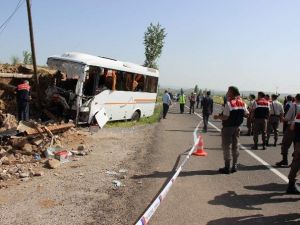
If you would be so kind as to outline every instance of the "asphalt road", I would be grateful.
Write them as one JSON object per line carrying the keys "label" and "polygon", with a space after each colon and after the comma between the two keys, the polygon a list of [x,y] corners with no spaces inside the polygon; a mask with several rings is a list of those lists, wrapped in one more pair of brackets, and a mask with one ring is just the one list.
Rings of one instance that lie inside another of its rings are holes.
{"label": "asphalt road", "polygon": [[[272,171],[266,166],[262,162],[272,165],[281,160],[280,145],[276,147],[270,147],[266,150],[254,150],[248,151],[241,149],[239,161],[239,172],[228,175],[219,174],[218,168],[224,166],[221,144],[220,132],[213,126],[209,126],[208,133],[198,132],[204,137],[204,147],[209,156],[203,157],[191,157],[188,161],[166,197],[148,224],[163,225],[170,224],[174,225],[195,224],[223,225],[228,224],[300,224],[300,196],[286,195],[285,191],[287,184],[285,180],[290,168],[276,168]],[[185,157],[187,152],[194,144],[193,132],[198,123],[201,122],[201,118],[194,114],[179,114],[179,105],[174,104],[170,109],[167,119],[161,121],[158,140],[156,146],[157,150],[151,157],[151,170],[146,174],[142,175],[137,179],[145,179],[149,183],[156,184],[151,186],[152,191],[144,194],[149,198],[149,194],[158,193],[162,186],[173,173],[175,169]],[[246,136],[240,136],[240,143],[249,150],[253,142],[252,137]],[[221,123],[211,119],[212,124],[221,129]],[[241,126],[242,133],[246,133],[246,126]],[[215,106],[215,112],[221,111],[220,106]],[[280,171],[281,178],[276,171]],[[146,207],[144,204],[138,207]],[[279,144],[282,137],[280,135]]]}

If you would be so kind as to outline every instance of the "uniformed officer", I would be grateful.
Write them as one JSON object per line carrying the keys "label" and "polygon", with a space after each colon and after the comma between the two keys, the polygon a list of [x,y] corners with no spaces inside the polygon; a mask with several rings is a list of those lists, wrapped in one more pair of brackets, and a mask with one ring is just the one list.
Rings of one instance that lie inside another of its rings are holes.
{"label": "uniformed officer", "polygon": [[289,182],[287,190],[287,194],[300,194],[300,192],[296,184],[296,178],[298,173],[300,169],[300,94],[296,94],[296,103],[294,108],[295,108],[296,113],[293,121],[290,127],[291,130],[294,130],[294,146],[293,159],[288,177],[289,178]]}
{"label": "uniformed officer", "polygon": [[277,144],[279,130],[278,130],[281,118],[283,118],[284,111],[283,106],[277,99],[278,97],[278,95],[272,94],[272,100],[270,104],[270,114],[268,122],[267,131],[267,136],[266,145],[269,146],[269,141],[272,130],[274,133],[274,146],[278,145]]}
{"label": "uniformed officer", "polygon": [[247,135],[250,136],[253,134],[253,115],[252,111],[253,105],[255,101],[255,95],[251,94],[249,96],[249,103],[248,108],[247,108],[249,112],[249,116],[247,118],[247,126],[248,130]]}
{"label": "uniformed officer", "polygon": [[270,105],[268,101],[264,98],[265,94],[262,92],[258,92],[258,97],[256,101],[254,103],[252,110],[254,113],[254,117],[253,134],[254,146],[251,148],[257,150],[258,148],[258,137],[261,132],[262,138],[262,142],[263,150],[267,149],[266,148],[266,135],[267,123],[269,116]]}
{"label": "uniformed officer", "polygon": [[[243,123],[243,118],[248,115],[248,111],[245,104],[239,96],[240,94],[238,88],[233,86],[229,86],[227,94],[227,101],[225,105],[222,113],[218,115],[214,115],[214,119],[218,119],[222,120],[222,124],[223,126],[221,134],[222,134],[222,146],[225,164],[225,167],[219,169],[219,173],[228,174],[232,173],[237,172],[237,162],[239,154],[238,141],[240,130],[239,126]],[[232,159],[232,166],[230,170],[231,157]],[[230,144],[231,146],[231,153],[230,150]]]}
{"label": "uniformed officer", "polygon": [[31,93],[30,88],[31,90],[28,79],[27,81],[26,79],[23,83],[18,85],[16,90],[17,96],[17,101],[18,115],[18,119],[19,121],[23,120],[24,121],[28,121],[29,119],[29,103],[31,96],[30,97]]}
{"label": "uniformed officer", "polygon": [[179,96],[180,111],[181,114],[184,113],[184,109],[186,101],[186,97],[183,92],[182,90]]}
{"label": "uniformed officer", "polygon": [[[284,111],[284,117],[285,117],[289,109],[293,104],[292,99],[293,101],[293,97],[290,95],[289,95],[285,98]],[[283,133],[285,133],[287,126],[288,128],[288,123],[285,121],[283,121]]]}
{"label": "uniformed officer", "polygon": [[293,143],[295,134],[294,135],[294,130],[290,129],[291,126],[296,114],[298,113],[298,110],[296,106],[298,104],[300,104],[300,95],[297,95],[296,98],[296,104],[291,104],[288,111],[285,116],[283,120],[286,122],[287,122],[287,127],[284,133],[282,141],[281,149],[282,159],[281,161],[276,163],[277,166],[288,166],[288,153],[289,149],[292,144]]}

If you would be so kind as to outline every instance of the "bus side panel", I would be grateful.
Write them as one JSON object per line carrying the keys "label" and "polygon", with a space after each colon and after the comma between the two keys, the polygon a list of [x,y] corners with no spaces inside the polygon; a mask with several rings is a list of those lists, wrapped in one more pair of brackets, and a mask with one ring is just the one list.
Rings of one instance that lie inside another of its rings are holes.
{"label": "bus side panel", "polygon": [[134,98],[136,103],[133,111],[132,114],[137,110],[140,110],[141,112],[141,117],[148,117],[152,115],[153,115],[155,106],[156,98],[156,93],[137,92],[134,92]]}
{"label": "bus side panel", "polygon": [[145,116],[147,117],[153,115],[155,105],[156,97],[156,93],[136,92],[120,91],[116,91],[106,90],[95,96],[91,104],[91,109],[90,116],[92,116],[103,107],[105,110],[110,121],[118,120],[131,119],[132,115],[136,110],[140,110],[141,114],[141,117]]}

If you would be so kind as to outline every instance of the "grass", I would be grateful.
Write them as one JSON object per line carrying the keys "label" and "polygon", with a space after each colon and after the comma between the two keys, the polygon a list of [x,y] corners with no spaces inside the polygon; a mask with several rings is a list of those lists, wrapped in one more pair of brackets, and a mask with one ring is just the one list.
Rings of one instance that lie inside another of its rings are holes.
{"label": "grass", "polygon": [[223,100],[223,96],[214,96],[212,97],[214,102],[214,103],[218,104],[223,105],[224,101]]}
{"label": "grass", "polygon": [[162,106],[160,103],[159,105],[155,107],[153,115],[149,117],[144,117],[142,118],[138,121],[116,121],[108,122],[105,126],[105,128],[115,128],[113,127],[127,128],[132,127],[138,125],[146,125],[155,123],[159,121],[161,116],[162,110]]}

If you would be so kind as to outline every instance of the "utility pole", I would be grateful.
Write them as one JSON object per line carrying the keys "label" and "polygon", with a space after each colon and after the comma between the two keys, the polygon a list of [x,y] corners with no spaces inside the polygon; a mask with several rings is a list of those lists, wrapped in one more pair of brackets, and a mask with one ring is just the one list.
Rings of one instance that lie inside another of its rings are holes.
{"label": "utility pole", "polygon": [[37,73],[36,58],[35,54],[34,39],[32,24],[31,9],[31,4],[30,0],[26,0],[27,6],[28,21],[29,25],[30,40],[31,44],[31,48],[32,58],[34,74],[35,86],[36,91],[37,95],[37,100],[39,106],[40,104],[39,87],[39,78]]}

